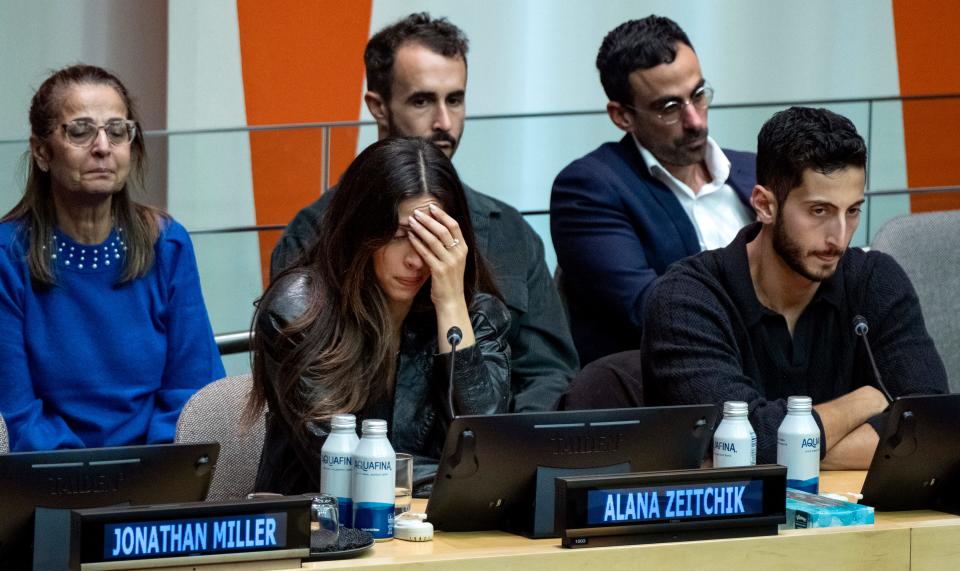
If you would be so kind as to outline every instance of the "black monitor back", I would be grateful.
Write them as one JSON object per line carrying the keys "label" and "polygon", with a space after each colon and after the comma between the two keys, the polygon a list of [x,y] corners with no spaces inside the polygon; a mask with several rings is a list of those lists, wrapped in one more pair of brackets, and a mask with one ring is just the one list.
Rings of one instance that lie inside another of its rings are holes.
{"label": "black monitor back", "polygon": [[884,428],[863,486],[861,502],[882,511],[932,509],[960,514],[960,499],[957,487],[960,483],[960,394],[900,397],[891,405]]}
{"label": "black monitor back", "polygon": [[32,552],[34,508],[38,507],[59,508],[83,508],[122,505],[143,505],[204,500],[209,486],[211,474],[219,453],[219,444],[214,442],[203,443],[150,445],[0,454],[0,561],[5,569],[29,567]]}
{"label": "black monitor back", "polygon": [[427,510],[428,519],[437,529],[451,531],[472,531],[503,529],[537,537],[554,536],[552,513],[555,477],[560,476],[697,468],[705,456],[718,413],[714,405],[680,406],[509,414],[505,415],[457,417],[449,428]]}

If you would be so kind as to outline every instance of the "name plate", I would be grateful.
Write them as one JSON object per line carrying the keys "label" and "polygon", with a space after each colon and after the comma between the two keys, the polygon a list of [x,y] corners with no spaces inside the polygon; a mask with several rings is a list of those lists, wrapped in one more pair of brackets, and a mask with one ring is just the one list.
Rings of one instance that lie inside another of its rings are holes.
{"label": "name plate", "polygon": [[556,526],[561,535],[563,546],[568,548],[724,538],[755,535],[775,535],[779,524],[785,522],[786,468],[777,464],[751,467],[650,472],[603,476],[562,477],[556,479]]}
{"label": "name plate", "polygon": [[102,557],[104,561],[125,560],[151,556],[169,556],[200,555],[260,549],[278,549],[287,547],[287,512],[252,515],[234,515],[178,520],[142,521],[103,525],[103,550]]}
{"label": "name plate", "polygon": [[202,563],[308,557],[310,545],[310,498],[294,496],[290,497],[214,503],[201,502],[165,505],[65,510],[37,509],[34,568],[47,568],[43,565],[72,569],[114,569],[176,564],[189,565]]}

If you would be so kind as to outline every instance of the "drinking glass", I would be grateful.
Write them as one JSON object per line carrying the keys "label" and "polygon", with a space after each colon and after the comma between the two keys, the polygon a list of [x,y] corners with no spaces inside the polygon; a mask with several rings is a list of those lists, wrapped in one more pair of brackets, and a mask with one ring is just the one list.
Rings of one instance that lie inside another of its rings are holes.
{"label": "drinking glass", "polygon": [[411,503],[413,487],[413,459],[412,455],[405,453],[396,453],[395,470],[396,481],[395,488],[395,516],[408,511],[411,509]]}
{"label": "drinking glass", "polygon": [[308,493],[302,495],[311,498],[310,522],[311,536],[311,551],[324,551],[337,544],[339,535],[338,504],[336,497],[328,494],[318,493]]}

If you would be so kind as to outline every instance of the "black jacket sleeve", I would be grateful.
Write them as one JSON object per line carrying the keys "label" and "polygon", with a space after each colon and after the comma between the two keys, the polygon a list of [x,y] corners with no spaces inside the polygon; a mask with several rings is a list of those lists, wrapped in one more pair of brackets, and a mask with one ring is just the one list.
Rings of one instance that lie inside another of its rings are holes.
{"label": "black jacket sleeve", "polygon": [[[487,415],[507,412],[511,396],[510,367],[511,350],[506,339],[510,323],[510,315],[505,306],[500,300],[488,294],[478,294],[470,305],[471,323],[476,341],[474,345],[456,352],[452,393],[448,392],[451,352],[435,355],[433,373],[435,390],[439,390],[438,400],[448,404],[440,408],[448,426],[454,415]],[[447,398],[452,395],[452,402]]]}
{"label": "black jacket sleeve", "polygon": [[267,400],[269,409],[266,416],[266,434],[255,486],[257,491],[287,494],[320,491],[319,464],[320,452],[330,428],[314,423],[308,423],[306,443],[296,437],[292,419],[284,418],[279,407],[276,383],[280,363],[296,346],[296,340],[282,334],[283,329],[303,313],[307,305],[306,290],[306,276],[296,273],[286,274],[275,287],[279,289],[270,306],[261,308],[255,326],[255,334],[262,339],[265,378],[255,378],[253,383],[262,384]]}
{"label": "black jacket sleeve", "polygon": [[[872,263],[866,264],[865,287],[862,291],[864,312],[870,326],[868,336],[881,378],[893,397],[923,394],[944,394],[948,392],[947,376],[942,360],[926,328],[918,297],[906,273],[891,256],[879,252],[870,252],[867,257]],[[883,432],[886,421],[886,413],[880,413],[867,421],[879,433]]]}
{"label": "black jacket sleeve", "polygon": [[[521,412],[554,410],[561,395],[567,390],[571,378],[579,368],[579,361],[570,331],[568,319],[553,279],[546,265],[542,240],[525,220],[519,219],[517,223],[523,241],[510,247],[525,248],[525,259],[523,281],[516,284],[504,284],[503,292],[507,299],[522,297],[525,301],[524,306],[511,312],[514,322],[510,327],[511,368],[513,399],[512,412]],[[514,296],[509,289],[523,289]]]}

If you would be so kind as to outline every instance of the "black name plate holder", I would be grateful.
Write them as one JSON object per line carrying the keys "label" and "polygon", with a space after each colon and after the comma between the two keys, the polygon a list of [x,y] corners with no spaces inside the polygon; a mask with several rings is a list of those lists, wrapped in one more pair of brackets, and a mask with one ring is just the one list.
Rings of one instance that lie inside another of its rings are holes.
{"label": "black name plate holder", "polygon": [[602,476],[559,477],[555,480],[556,526],[564,547],[573,548],[726,538],[777,534],[778,526],[785,521],[786,468],[777,464],[748,467],[661,471]]}
{"label": "black name plate holder", "polygon": [[310,499],[302,496],[292,496],[228,502],[196,502],[147,506],[132,506],[85,509],[57,509],[37,508],[35,522],[34,569],[54,569],[87,570],[223,563],[250,560],[303,558],[310,555]]}

